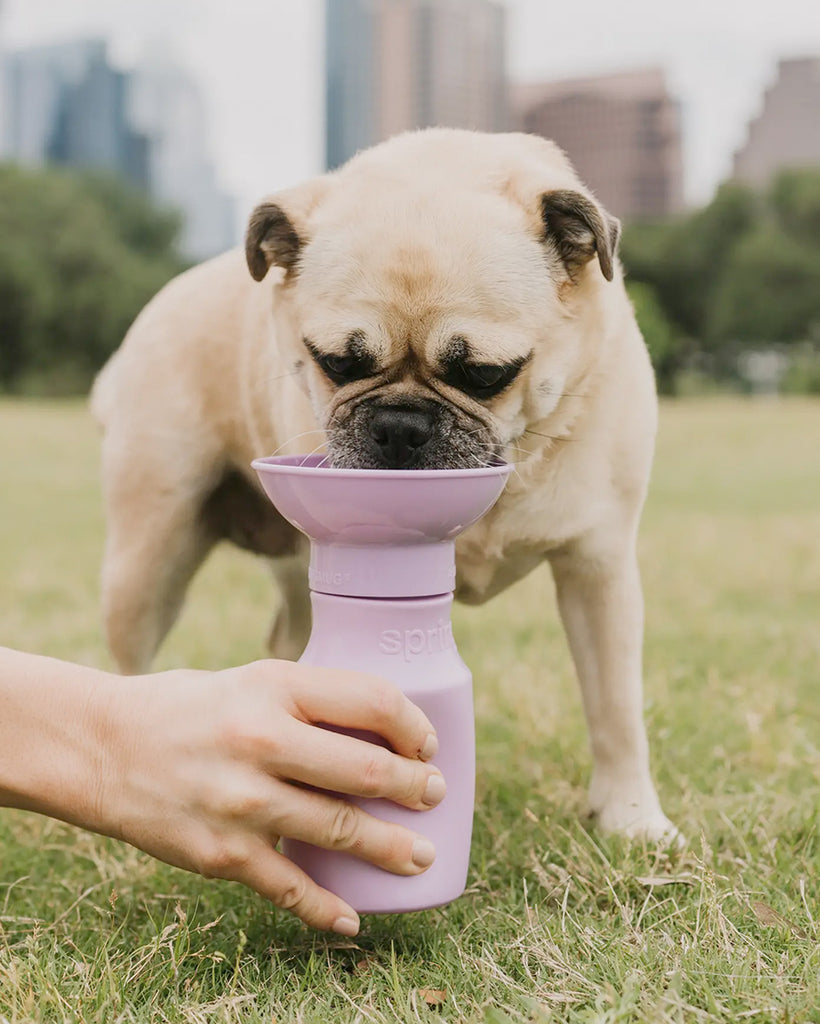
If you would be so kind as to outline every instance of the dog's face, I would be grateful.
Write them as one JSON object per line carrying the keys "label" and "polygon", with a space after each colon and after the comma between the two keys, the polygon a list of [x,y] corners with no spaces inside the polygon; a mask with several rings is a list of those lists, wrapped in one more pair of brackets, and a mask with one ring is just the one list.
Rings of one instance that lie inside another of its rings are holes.
{"label": "dog's face", "polygon": [[459,468],[485,465],[499,457],[532,425],[549,416],[574,378],[593,356],[601,324],[598,298],[612,276],[618,225],[587,195],[560,153],[546,141],[521,135],[486,136],[465,132],[434,130],[400,137],[357,157],[341,170],[260,204],[251,217],[246,243],[249,268],[259,281],[273,264],[282,268],[277,305],[281,337],[296,340],[293,362],[304,376],[319,424],[325,428],[333,465],[360,468]]}

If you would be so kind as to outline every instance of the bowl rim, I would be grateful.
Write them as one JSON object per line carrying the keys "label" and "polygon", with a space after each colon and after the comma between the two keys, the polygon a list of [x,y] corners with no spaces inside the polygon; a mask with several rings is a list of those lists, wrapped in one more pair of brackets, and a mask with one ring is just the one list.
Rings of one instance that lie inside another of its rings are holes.
{"label": "bowl rim", "polygon": [[469,479],[507,475],[513,470],[513,464],[502,461],[483,467],[452,469],[366,469],[344,468],[295,462],[300,458],[305,460],[322,459],[323,455],[297,455],[286,456],[267,456],[254,459],[251,464],[252,468],[258,472],[291,473],[295,472],[301,476],[331,477],[344,479],[395,480]]}

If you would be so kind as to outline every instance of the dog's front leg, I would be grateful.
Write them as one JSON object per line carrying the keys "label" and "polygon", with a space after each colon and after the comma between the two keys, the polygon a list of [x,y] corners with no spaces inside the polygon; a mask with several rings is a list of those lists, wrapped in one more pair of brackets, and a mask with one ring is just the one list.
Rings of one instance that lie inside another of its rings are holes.
{"label": "dog's front leg", "polygon": [[599,546],[580,542],[550,558],[560,610],[580,682],[593,759],[593,772],[589,795],[590,809],[604,831],[657,840],[675,838],[676,830],[663,813],[650,775],[648,743],[643,720],[642,680],[643,603],[639,571],[633,543],[627,543],[620,553],[601,555]]}

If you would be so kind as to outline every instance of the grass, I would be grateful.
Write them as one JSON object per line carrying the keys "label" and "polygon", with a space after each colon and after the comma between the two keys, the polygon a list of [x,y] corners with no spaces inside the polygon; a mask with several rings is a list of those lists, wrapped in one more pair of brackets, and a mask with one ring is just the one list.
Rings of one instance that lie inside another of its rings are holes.
{"label": "grass", "polygon": [[[646,704],[656,775],[665,808],[690,839],[686,851],[671,854],[603,839],[579,818],[589,766],[583,719],[547,573],[539,571],[485,608],[457,611],[459,647],[476,675],[479,757],[478,803],[469,892],[449,908],[401,917],[369,918],[355,942],[313,934],[237,885],[210,882],[157,863],[130,848],[22,812],[0,811],[0,1022],[170,1022],[254,1024],[441,1021],[490,1024],[533,1022],[820,1022],[820,837],[820,686],[820,402],[715,400],[665,405],[653,484],[642,533],[642,560],[647,601]],[[8,644],[109,667],[98,624],[97,576],[102,539],[95,430],[77,403],[0,402],[0,638]],[[186,612],[163,652],[159,663],[218,667],[258,657],[274,602],[265,568],[251,558],[229,549],[218,551],[195,582]]]}

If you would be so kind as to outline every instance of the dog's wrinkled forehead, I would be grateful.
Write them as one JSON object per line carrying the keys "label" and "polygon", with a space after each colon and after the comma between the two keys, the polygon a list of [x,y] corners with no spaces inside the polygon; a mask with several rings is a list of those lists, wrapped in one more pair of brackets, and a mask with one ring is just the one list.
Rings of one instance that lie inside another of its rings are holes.
{"label": "dog's wrinkled forehead", "polygon": [[455,335],[468,336],[478,356],[484,347],[497,354],[515,335],[530,330],[529,318],[543,313],[550,296],[544,280],[546,270],[543,249],[526,231],[521,215],[497,196],[422,196],[399,198],[388,196],[376,197],[352,219],[344,203],[327,207],[302,255],[294,291],[306,329],[322,337],[362,330],[372,344],[378,344],[378,333],[388,332],[391,348],[403,343],[429,359]]}
{"label": "dog's wrinkled forehead", "polygon": [[547,141],[517,134],[495,135],[440,129],[402,135],[355,157],[344,167],[262,201],[252,213],[246,235],[246,256],[251,275],[260,282],[274,265],[282,272],[279,280],[298,334],[326,353],[340,353],[354,333],[378,357],[378,347],[398,358],[408,346],[416,357],[434,365],[437,352],[457,338],[468,339],[470,357],[488,362],[522,358],[537,348],[549,348],[581,306],[590,307],[617,273],[616,252],[619,226],[583,188],[559,150]]}

